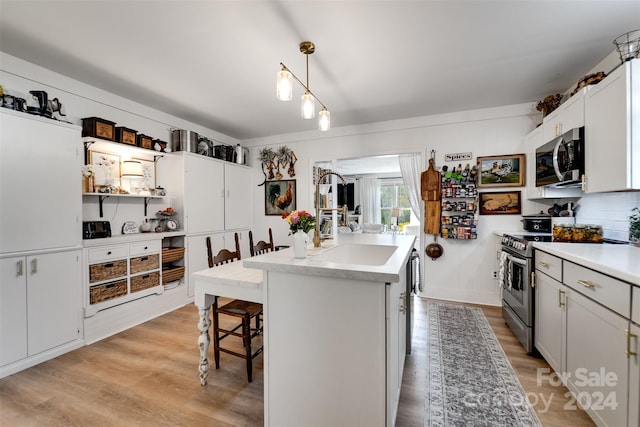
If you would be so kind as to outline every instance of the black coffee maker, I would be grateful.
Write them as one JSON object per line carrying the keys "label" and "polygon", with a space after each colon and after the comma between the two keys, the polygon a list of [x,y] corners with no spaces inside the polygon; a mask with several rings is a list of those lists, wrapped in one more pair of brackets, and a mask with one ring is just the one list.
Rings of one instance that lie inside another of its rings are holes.
{"label": "black coffee maker", "polygon": [[48,95],[46,91],[31,91],[29,92],[37,102],[37,105],[27,105],[27,112],[35,115],[39,115],[51,118],[51,112],[48,108]]}

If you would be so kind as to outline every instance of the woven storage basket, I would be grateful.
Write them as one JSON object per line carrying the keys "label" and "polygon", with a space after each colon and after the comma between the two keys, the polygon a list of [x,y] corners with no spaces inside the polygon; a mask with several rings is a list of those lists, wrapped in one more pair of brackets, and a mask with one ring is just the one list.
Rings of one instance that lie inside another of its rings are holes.
{"label": "woven storage basket", "polygon": [[127,294],[127,280],[121,280],[121,281],[109,283],[101,285],[94,286],[90,288],[90,304],[94,304],[97,303],[114,298]]}
{"label": "woven storage basket", "polygon": [[185,267],[180,265],[179,267],[175,267],[170,269],[166,269],[162,271],[162,281],[163,285],[176,280],[180,279],[184,275]]}
{"label": "woven storage basket", "polygon": [[154,255],[149,255],[133,258],[130,259],[130,273],[134,274],[159,268],[159,254],[152,254]]}
{"label": "woven storage basket", "polygon": [[127,260],[120,260],[116,261],[112,261],[99,264],[89,265],[89,273],[90,283],[98,282],[106,280],[113,279],[127,275]]}
{"label": "woven storage basket", "polygon": [[154,287],[159,285],[159,272],[152,272],[154,273],[145,274],[137,276],[130,277],[131,285],[131,293]]}
{"label": "woven storage basket", "polygon": [[185,247],[166,247],[168,248],[163,248],[162,253],[162,264],[166,263],[178,261],[182,259],[184,255]]}

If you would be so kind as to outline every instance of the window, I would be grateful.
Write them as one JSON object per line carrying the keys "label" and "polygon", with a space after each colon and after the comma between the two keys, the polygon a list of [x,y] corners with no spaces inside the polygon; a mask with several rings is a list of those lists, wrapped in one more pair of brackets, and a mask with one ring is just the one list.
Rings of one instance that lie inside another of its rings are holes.
{"label": "window", "polygon": [[391,225],[393,222],[391,215],[393,207],[396,207],[400,209],[400,215],[398,218],[398,225],[414,222],[418,221],[412,214],[409,199],[407,194],[407,190],[403,183],[402,179],[394,179],[392,180],[385,180],[381,182],[380,189],[381,219],[383,224]]}

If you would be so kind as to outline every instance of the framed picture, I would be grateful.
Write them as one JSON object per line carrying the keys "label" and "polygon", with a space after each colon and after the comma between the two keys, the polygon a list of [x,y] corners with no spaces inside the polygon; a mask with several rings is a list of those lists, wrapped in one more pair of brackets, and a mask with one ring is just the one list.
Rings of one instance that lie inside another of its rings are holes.
{"label": "framed picture", "polygon": [[265,215],[282,215],[285,213],[289,213],[296,209],[296,180],[280,180],[278,181],[267,181],[265,184]]}
{"label": "framed picture", "polygon": [[118,188],[121,186],[120,177],[120,156],[118,155],[89,150],[89,162],[93,167],[95,173],[94,184],[97,189],[110,186]]}
{"label": "framed picture", "polygon": [[525,154],[517,154],[515,155],[494,156],[486,157],[478,157],[478,164],[480,172],[480,176],[478,180],[478,187],[517,187],[525,185]]}
{"label": "framed picture", "polygon": [[149,192],[149,190],[154,190],[156,187],[156,164],[154,161],[142,159],[132,159],[140,162],[142,167],[143,173],[143,177],[140,183],[141,190],[145,192]]}
{"label": "framed picture", "polygon": [[499,215],[510,214],[517,215],[521,214],[521,191],[515,191],[511,192],[485,192],[479,193],[479,213],[482,215]]}

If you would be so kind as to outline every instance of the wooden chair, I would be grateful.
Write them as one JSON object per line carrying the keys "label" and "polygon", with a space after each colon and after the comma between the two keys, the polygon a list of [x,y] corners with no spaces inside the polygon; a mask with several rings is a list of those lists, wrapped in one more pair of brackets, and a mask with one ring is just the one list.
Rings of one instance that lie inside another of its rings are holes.
{"label": "wooden chair", "polygon": [[[263,308],[262,304],[258,303],[240,300],[233,300],[218,308],[217,296],[212,306],[214,357],[216,369],[220,369],[220,351],[245,359],[248,381],[252,383],[252,360],[264,350],[262,346],[254,351],[252,347],[252,339],[262,334],[261,316]],[[214,267],[241,259],[238,233],[235,233],[236,252],[232,252],[226,249],[220,250],[217,255],[212,256],[211,242],[208,236],[206,242],[209,266]],[[241,338],[243,342],[244,353],[240,353],[229,348],[221,347],[221,341],[230,336]],[[221,327],[219,319],[220,313],[240,320],[239,324],[235,324],[227,329]],[[251,327],[251,319],[255,319],[255,328]],[[237,332],[239,328],[242,332]]]}
{"label": "wooden chair", "polygon": [[260,241],[254,244],[252,231],[249,231],[250,248],[251,256],[259,255],[270,252],[275,250],[271,228],[269,228],[268,231],[269,238],[269,242],[264,241]]}

